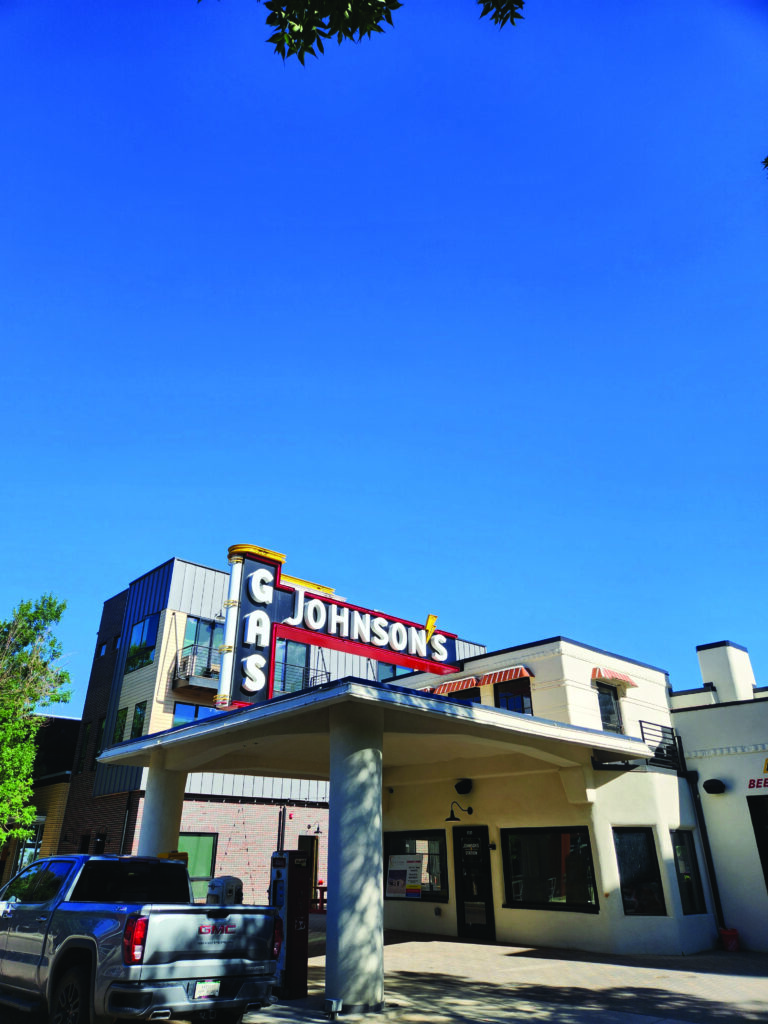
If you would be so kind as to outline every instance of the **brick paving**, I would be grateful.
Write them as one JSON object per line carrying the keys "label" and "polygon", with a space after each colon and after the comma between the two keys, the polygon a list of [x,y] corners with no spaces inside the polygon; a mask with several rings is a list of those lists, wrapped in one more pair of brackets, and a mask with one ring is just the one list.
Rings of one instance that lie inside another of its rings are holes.
{"label": "brick paving", "polygon": [[[381,1014],[345,1014],[341,1019],[348,1022],[402,1021],[406,1024],[498,1024],[505,1022],[544,1022],[548,1024],[671,1024],[768,1023],[768,954],[716,951],[685,957],[655,956],[613,956],[511,946],[470,944],[388,933],[385,949],[385,1008]],[[246,1024],[324,1021],[324,957],[315,936],[309,967],[309,996],[303,1000],[279,1003],[270,1010],[246,1016]]]}
{"label": "brick paving", "polygon": [[[768,953],[714,951],[686,957],[656,956],[615,956],[512,946],[471,944],[400,933],[387,933],[385,951],[385,1008],[380,1014],[343,1014],[343,1024],[471,1024],[694,1024],[768,1024]],[[308,998],[281,1002],[267,1010],[246,1015],[245,1024],[308,1024],[324,1022],[324,935],[311,933]],[[0,1006],[0,1024],[43,1024],[37,1015],[17,1014]]]}

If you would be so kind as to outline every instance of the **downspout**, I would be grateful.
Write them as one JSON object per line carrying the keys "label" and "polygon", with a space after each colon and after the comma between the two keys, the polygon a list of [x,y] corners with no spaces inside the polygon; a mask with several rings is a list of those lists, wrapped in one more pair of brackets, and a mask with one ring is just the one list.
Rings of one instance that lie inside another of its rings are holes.
{"label": "downspout", "polygon": [[720,929],[726,928],[709,838],[698,786],[699,773],[694,770],[687,770],[682,741],[679,735],[675,735],[681,767],[681,772],[688,784],[692,799],[695,815],[701,838],[709,884],[711,889],[716,920]]}
{"label": "downspout", "polygon": [[234,652],[239,614],[239,601],[243,569],[243,557],[235,555],[228,558],[231,567],[228,596],[224,604],[226,610],[224,639],[224,643],[218,648],[222,655],[220,676],[219,689],[214,701],[216,707],[222,709],[226,708],[231,704],[234,679]]}

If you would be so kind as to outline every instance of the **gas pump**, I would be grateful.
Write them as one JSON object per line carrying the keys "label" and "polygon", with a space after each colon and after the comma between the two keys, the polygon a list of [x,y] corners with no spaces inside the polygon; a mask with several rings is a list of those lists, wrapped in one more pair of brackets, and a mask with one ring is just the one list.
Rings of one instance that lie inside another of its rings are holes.
{"label": "gas pump", "polygon": [[282,920],[284,937],[277,968],[280,997],[285,998],[305,998],[307,993],[308,942],[311,875],[310,858],[304,851],[278,851],[271,856],[270,904],[276,908]]}

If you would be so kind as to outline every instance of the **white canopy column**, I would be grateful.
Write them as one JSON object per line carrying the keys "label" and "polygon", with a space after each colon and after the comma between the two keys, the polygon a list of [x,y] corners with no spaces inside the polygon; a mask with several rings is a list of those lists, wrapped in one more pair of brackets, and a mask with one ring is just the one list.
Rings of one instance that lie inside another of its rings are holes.
{"label": "white canopy column", "polygon": [[161,749],[152,750],[146,785],[144,804],[138,847],[138,855],[153,856],[177,849],[187,775],[185,771],[169,770],[165,768],[165,752]]}
{"label": "white canopy column", "polygon": [[383,1006],[383,867],[381,799],[383,727],[381,709],[368,705],[346,704],[330,707],[330,789],[328,887],[329,895],[326,944],[326,998],[341,1001],[345,1012],[375,1011]]}

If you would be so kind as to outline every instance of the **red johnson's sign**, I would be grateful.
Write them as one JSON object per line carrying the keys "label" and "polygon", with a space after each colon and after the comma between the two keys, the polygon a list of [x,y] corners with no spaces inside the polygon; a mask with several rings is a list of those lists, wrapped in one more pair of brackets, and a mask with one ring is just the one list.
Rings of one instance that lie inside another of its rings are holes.
{"label": "red johnson's sign", "polygon": [[231,697],[246,703],[258,703],[272,697],[275,642],[278,638],[331,649],[420,671],[442,674],[456,671],[456,635],[376,611],[349,604],[320,588],[294,580],[287,584],[282,582],[282,555],[248,545],[235,545],[230,550],[230,562],[235,558],[243,564],[238,595],[227,604],[238,608],[234,652],[235,667]]}

